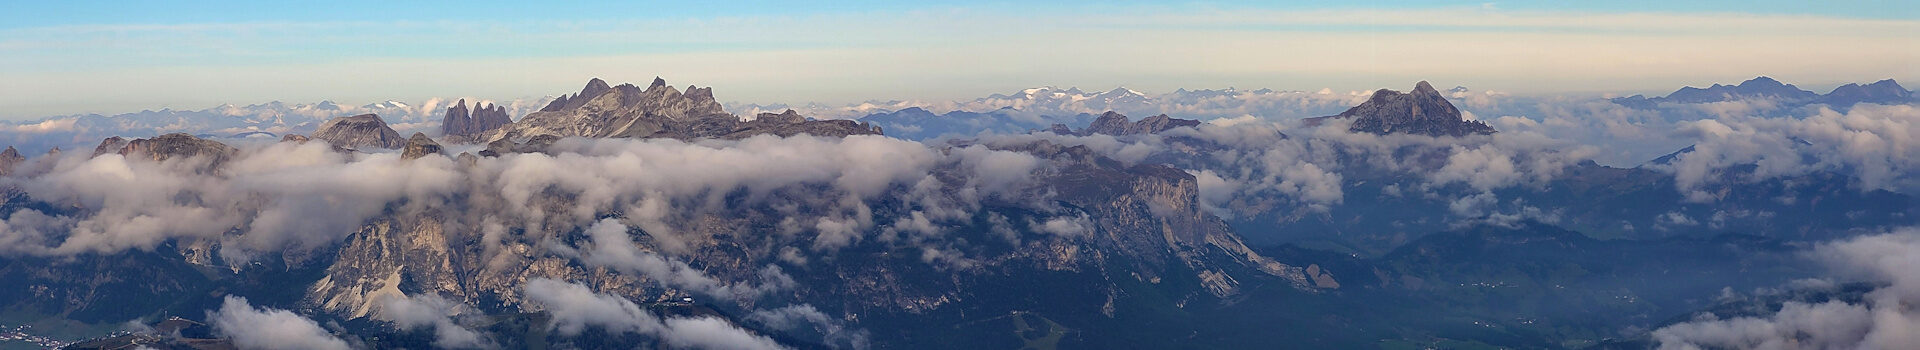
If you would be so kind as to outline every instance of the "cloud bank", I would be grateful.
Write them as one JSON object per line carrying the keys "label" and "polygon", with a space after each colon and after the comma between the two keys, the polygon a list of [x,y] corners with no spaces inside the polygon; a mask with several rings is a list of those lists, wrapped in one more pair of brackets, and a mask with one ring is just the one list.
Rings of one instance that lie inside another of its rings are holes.
{"label": "cloud bank", "polygon": [[565,335],[578,335],[589,327],[598,327],[614,334],[639,334],[658,338],[673,348],[719,349],[788,349],[763,336],[752,334],[720,319],[709,317],[688,318],[684,317],[662,318],[642,310],[632,302],[614,295],[600,294],[583,285],[548,279],[535,279],[528,282],[525,287],[528,298],[543,311],[553,315],[552,328]]}
{"label": "cloud bank", "polygon": [[320,327],[318,323],[287,310],[254,307],[243,297],[227,296],[219,310],[208,312],[207,318],[216,331],[232,340],[235,345],[243,349],[287,349],[346,350],[351,349],[347,343]]}
{"label": "cloud bank", "polygon": [[1908,228],[1889,233],[1864,236],[1823,244],[1813,250],[1809,255],[1833,269],[1836,277],[1857,279],[1880,284],[1858,303],[1835,300],[1816,303],[1788,301],[1776,312],[1769,315],[1722,318],[1709,314],[1699,316],[1696,320],[1664,327],[1652,333],[1662,350],[1721,348],[1772,349],[1904,349],[1920,347],[1920,311],[1911,306],[1920,303],[1920,229]]}

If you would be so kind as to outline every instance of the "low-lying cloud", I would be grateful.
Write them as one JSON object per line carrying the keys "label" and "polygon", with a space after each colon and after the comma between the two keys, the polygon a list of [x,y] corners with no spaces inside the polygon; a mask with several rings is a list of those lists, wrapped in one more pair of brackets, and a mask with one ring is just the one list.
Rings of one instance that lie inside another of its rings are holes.
{"label": "low-lying cloud", "polygon": [[219,333],[231,339],[235,345],[242,349],[293,349],[346,350],[351,349],[347,342],[331,334],[314,321],[287,310],[252,306],[245,297],[227,296],[220,309],[208,312],[207,319],[212,327]]}
{"label": "low-lying cloud", "polygon": [[[1833,300],[1815,303],[1792,301],[1785,302],[1778,311],[1767,315],[1722,318],[1711,314],[1700,315],[1696,320],[1664,327],[1653,332],[1653,336],[1663,350],[1722,348],[1767,349],[1905,349],[1920,348],[1920,311],[1912,306],[1920,303],[1920,228],[1907,228],[1888,233],[1864,236],[1823,244],[1813,250],[1809,255],[1832,269],[1836,278],[1855,279],[1881,285],[1865,295],[1860,303]],[[1833,283],[1819,283],[1830,289]]]}
{"label": "low-lying cloud", "polygon": [[788,349],[766,337],[750,333],[718,318],[708,317],[660,317],[645,311],[632,302],[614,295],[596,293],[587,286],[550,279],[529,280],[525,287],[528,300],[541,310],[553,316],[551,327],[564,335],[577,335],[592,326],[614,334],[637,334],[659,338],[668,345],[675,348],[715,349]]}
{"label": "low-lying cloud", "polygon": [[389,297],[383,301],[376,318],[392,322],[402,330],[408,331],[419,328],[431,328],[435,334],[434,346],[439,348],[454,349],[489,349],[498,347],[480,333],[461,325],[455,320],[455,316],[477,313],[477,310],[469,306],[445,299],[437,295],[423,295],[403,297]]}

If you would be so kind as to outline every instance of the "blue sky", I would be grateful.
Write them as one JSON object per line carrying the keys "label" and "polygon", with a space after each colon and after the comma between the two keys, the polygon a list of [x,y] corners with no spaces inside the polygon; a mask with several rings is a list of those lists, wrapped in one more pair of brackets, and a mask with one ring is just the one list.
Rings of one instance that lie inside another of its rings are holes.
{"label": "blue sky", "polygon": [[1235,1],[1195,2],[1068,2],[868,1],[834,2],[758,1],[703,4],[696,2],[423,2],[345,1],[331,2],[16,2],[0,15],[0,104],[0,120],[74,113],[113,113],[152,108],[202,108],[220,103],[415,100],[438,96],[525,97],[565,93],[591,76],[633,82],[664,76],[672,83],[714,86],[721,100],[786,103],[971,97],[1043,84],[1103,89],[1122,85],[1148,91],[1220,87],[1359,90],[1402,86],[1415,79],[1526,93],[1647,92],[1769,75],[1810,87],[1920,75],[1920,6],[1910,1],[1747,1],[1465,2],[1365,1],[1332,6],[1305,2]]}

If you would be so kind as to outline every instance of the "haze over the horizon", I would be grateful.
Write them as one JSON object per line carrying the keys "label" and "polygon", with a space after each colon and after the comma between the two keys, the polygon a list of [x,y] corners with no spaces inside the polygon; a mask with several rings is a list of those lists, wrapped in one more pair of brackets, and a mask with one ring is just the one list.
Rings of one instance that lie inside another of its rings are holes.
{"label": "haze over the horizon", "polygon": [[1372,2],[1349,6],[1239,1],[1186,3],[1050,4],[945,1],[929,3],[854,2],[827,6],[771,1],[721,5],[645,4],[382,3],[356,2],[304,5],[196,2],[168,4],[21,3],[0,16],[0,119],[15,120],[76,113],[115,113],[164,108],[189,109],[270,101],[412,101],[439,96],[526,97],[572,92],[588,77],[643,83],[659,75],[676,85],[718,86],[720,100],[762,103],[843,103],[868,100],[967,98],[1041,85],[1169,91],[1178,88],[1270,88],[1291,90],[1403,88],[1415,80],[1523,93],[1652,92],[1771,76],[1818,92],[1840,83],[1920,78],[1920,6],[1904,2],[1741,2],[1742,12],[1727,12],[1720,2],[1631,1],[1590,4]]}

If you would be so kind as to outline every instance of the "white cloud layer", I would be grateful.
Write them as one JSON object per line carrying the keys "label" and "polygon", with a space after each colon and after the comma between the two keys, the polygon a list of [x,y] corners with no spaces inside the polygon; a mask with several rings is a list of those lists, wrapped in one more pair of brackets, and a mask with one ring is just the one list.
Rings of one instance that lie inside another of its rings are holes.
{"label": "white cloud layer", "polygon": [[433,328],[435,336],[434,347],[450,349],[488,349],[497,347],[480,333],[462,326],[453,317],[465,313],[474,313],[478,311],[469,306],[445,299],[436,295],[424,295],[401,297],[389,297],[385,299],[376,317],[396,324],[403,330],[411,330],[423,327]]}
{"label": "white cloud layer", "polygon": [[645,311],[632,302],[614,295],[596,293],[583,285],[548,279],[533,279],[526,284],[526,296],[543,311],[553,315],[552,327],[565,335],[577,335],[590,327],[598,327],[615,334],[636,334],[657,337],[673,348],[716,349],[783,349],[787,348],[763,336],[752,334],[718,318],[708,317],[674,317],[662,318]]}
{"label": "white cloud layer", "polygon": [[1912,306],[1920,303],[1920,229],[1908,228],[1889,233],[1858,237],[1820,245],[1810,255],[1831,267],[1838,277],[1859,279],[1882,285],[1865,295],[1863,302],[1853,303],[1837,300],[1814,303],[1790,301],[1783,304],[1780,310],[1769,315],[1722,318],[1710,314],[1702,315],[1693,321],[1668,326],[1652,332],[1662,350],[1682,350],[1716,348],[1765,349],[1920,349],[1920,311]]}
{"label": "white cloud layer", "polygon": [[219,310],[208,312],[207,319],[217,332],[228,337],[241,349],[290,349],[345,350],[350,349],[348,344],[322,328],[318,323],[287,310],[254,307],[243,297],[227,296]]}

